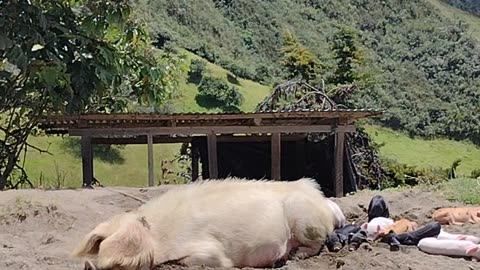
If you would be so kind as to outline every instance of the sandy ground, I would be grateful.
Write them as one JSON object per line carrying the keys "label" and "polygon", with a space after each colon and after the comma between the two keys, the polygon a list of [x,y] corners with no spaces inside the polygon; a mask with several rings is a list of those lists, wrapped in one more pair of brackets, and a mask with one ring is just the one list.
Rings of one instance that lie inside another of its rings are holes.
{"label": "sandy ground", "polygon": [[[164,186],[147,189],[129,188],[119,188],[88,190],[68,190],[54,191],[32,190],[5,191],[0,193],[0,270],[27,269],[42,270],[83,269],[83,263],[71,259],[69,255],[80,239],[100,222],[117,213],[138,207],[141,203],[111,190],[120,190],[144,199],[148,199],[165,191],[170,186]],[[305,269],[309,270],[328,269],[356,270],[361,269],[371,270],[390,269],[423,269],[427,270],[454,269],[480,269],[480,262],[475,262],[460,258],[429,255],[419,251],[417,247],[403,247],[397,252],[390,251],[387,245],[379,243],[373,245],[372,249],[361,248],[350,253],[345,249],[335,254],[323,254],[306,260],[288,263],[280,269]],[[405,217],[415,220],[420,225],[429,222],[432,209],[436,207],[459,205],[447,201],[440,193],[411,189],[397,192],[379,192],[365,191],[339,199],[335,199],[350,221],[362,222],[366,220],[366,210],[371,197],[376,194],[382,194],[390,203],[390,211],[393,217]],[[443,227],[447,232],[480,235],[480,224],[475,225],[449,226]],[[186,270],[179,266],[168,265],[157,268],[163,270]],[[206,269],[199,266],[193,269]]]}

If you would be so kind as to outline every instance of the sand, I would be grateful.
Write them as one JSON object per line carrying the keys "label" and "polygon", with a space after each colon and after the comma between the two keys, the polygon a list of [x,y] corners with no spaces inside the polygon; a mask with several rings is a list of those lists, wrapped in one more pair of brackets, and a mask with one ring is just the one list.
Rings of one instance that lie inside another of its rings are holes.
{"label": "sand", "polygon": [[[54,191],[32,190],[16,190],[0,192],[0,270],[28,269],[37,270],[83,269],[83,263],[72,259],[69,255],[79,241],[99,223],[115,214],[136,208],[142,203],[111,190],[119,190],[146,200],[167,190],[169,185],[146,189],[117,187],[108,189],[100,188],[93,190],[62,190]],[[290,270],[303,269],[309,270],[326,269],[356,270],[361,269],[371,270],[390,269],[423,269],[427,270],[454,269],[480,269],[480,263],[461,258],[452,258],[444,256],[429,255],[418,250],[416,246],[402,246],[399,251],[390,251],[388,245],[379,243],[368,248],[368,245],[351,252],[344,249],[337,253],[326,253],[301,261],[290,261],[280,269]],[[366,209],[372,196],[379,193],[389,201],[392,218],[405,217],[416,221],[420,226],[431,221],[430,215],[435,207],[458,206],[462,204],[449,202],[439,192],[414,189],[399,191],[362,191],[356,194],[335,200],[343,210],[349,222],[362,222],[366,220]],[[480,235],[480,224],[467,225],[442,226],[447,232]],[[156,268],[160,270],[188,270],[180,266],[167,265]],[[205,267],[193,267],[193,269],[205,269]]]}

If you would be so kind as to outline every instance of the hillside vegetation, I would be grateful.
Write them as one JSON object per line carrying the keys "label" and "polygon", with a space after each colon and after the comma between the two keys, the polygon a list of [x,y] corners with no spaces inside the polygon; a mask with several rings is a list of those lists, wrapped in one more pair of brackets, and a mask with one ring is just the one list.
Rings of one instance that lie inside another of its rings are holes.
{"label": "hillside vegetation", "polygon": [[280,64],[281,55],[280,51],[285,31],[291,32],[317,57],[323,68],[321,72],[324,78],[328,79],[335,65],[331,51],[332,39],[340,24],[354,29],[360,43],[364,58],[360,71],[364,75],[361,90],[356,94],[354,106],[380,108],[388,110],[382,122],[392,128],[405,130],[413,135],[432,136],[446,136],[480,142],[480,62],[479,47],[469,34],[469,25],[446,17],[428,1],[422,0],[402,1],[392,0],[378,1],[356,0],[282,0],[272,1],[224,0],[186,1],[162,0],[155,1],[136,0],[137,15],[149,21],[149,30],[156,39],[158,46],[178,45],[228,69],[239,76],[268,84],[277,81],[285,75]]}

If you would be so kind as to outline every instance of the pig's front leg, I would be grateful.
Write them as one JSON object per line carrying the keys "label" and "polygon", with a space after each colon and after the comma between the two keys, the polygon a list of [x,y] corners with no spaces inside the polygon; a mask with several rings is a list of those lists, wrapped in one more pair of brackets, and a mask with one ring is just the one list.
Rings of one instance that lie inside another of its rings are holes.
{"label": "pig's front leg", "polygon": [[304,246],[299,247],[296,251],[291,254],[290,259],[293,260],[302,260],[316,255],[320,252],[323,247],[323,244],[319,244],[308,247]]}

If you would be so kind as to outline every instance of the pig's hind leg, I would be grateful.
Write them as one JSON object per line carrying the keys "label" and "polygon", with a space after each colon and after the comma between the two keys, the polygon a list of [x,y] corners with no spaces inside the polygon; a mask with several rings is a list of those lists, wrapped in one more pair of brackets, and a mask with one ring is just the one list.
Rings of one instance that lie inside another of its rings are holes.
{"label": "pig's hind leg", "polygon": [[291,250],[290,259],[299,260],[317,255],[323,247],[328,233],[333,231],[333,216],[325,201],[325,205],[326,209],[322,211],[321,207],[311,200],[306,198],[301,194],[296,193],[289,196],[285,202],[285,213],[291,227],[293,239],[298,245]]}
{"label": "pig's hind leg", "polygon": [[189,244],[187,255],[177,262],[187,266],[194,266],[221,267],[233,267],[234,263],[229,259],[216,242],[207,241],[203,242],[199,242],[194,244]]}

